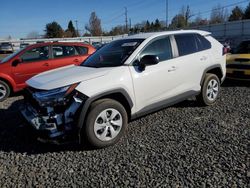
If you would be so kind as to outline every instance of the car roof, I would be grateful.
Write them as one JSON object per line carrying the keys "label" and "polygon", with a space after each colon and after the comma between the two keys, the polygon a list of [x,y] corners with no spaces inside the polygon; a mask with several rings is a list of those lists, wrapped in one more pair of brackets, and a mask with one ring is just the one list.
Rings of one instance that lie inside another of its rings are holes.
{"label": "car roof", "polygon": [[94,48],[92,45],[83,43],[81,42],[45,42],[41,43],[31,44],[30,47],[36,47],[50,45],[71,45],[82,46],[90,48]]}
{"label": "car roof", "polygon": [[181,34],[195,33],[205,36],[205,35],[209,35],[212,34],[206,31],[198,30],[176,30],[174,31],[167,31],[159,32],[145,33],[141,33],[133,35],[126,37],[128,39],[141,39],[154,38],[160,36],[166,35]]}

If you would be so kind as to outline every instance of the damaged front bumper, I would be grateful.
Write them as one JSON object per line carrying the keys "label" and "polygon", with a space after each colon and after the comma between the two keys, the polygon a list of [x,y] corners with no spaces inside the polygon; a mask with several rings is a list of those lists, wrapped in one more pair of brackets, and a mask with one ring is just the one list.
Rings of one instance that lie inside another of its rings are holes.
{"label": "damaged front bumper", "polygon": [[77,113],[79,112],[80,108],[84,103],[86,99],[85,96],[75,94],[75,95],[71,96],[64,102],[59,104],[57,103],[52,103],[46,106],[42,106],[35,98],[26,96],[25,103],[20,109],[22,115],[25,119],[37,132],[40,138],[46,140],[65,138],[71,134],[75,133],[77,129],[76,125]]}

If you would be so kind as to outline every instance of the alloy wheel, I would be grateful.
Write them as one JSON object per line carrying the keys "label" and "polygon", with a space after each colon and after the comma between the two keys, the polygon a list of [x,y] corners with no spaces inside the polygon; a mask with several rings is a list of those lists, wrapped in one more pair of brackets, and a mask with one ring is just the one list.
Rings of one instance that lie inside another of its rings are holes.
{"label": "alloy wheel", "polygon": [[211,79],[208,84],[207,89],[207,96],[208,100],[213,101],[215,101],[218,95],[219,91],[219,84],[217,80],[213,79]]}
{"label": "alloy wheel", "polygon": [[115,109],[111,108],[110,109],[106,109],[101,112],[97,117],[95,121],[94,127],[94,131],[95,135],[99,140],[104,141],[109,141],[115,138],[120,132],[122,128],[123,122],[122,116],[120,112]]}

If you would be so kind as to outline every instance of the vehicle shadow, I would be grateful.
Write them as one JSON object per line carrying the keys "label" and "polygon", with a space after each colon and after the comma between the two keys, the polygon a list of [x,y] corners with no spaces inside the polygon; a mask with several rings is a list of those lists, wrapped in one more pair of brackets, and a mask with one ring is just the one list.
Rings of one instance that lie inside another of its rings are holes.
{"label": "vehicle shadow", "polygon": [[79,151],[81,150],[88,151],[92,149],[86,145],[80,145],[76,143],[70,143],[62,145],[48,144],[42,143],[38,141],[35,136],[34,131],[24,120],[19,112],[19,107],[23,104],[23,100],[19,100],[12,103],[8,109],[0,109],[0,151],[9,152],[24,153],[28,155],[36,154],[40,154],[53,152],[72,151]]}

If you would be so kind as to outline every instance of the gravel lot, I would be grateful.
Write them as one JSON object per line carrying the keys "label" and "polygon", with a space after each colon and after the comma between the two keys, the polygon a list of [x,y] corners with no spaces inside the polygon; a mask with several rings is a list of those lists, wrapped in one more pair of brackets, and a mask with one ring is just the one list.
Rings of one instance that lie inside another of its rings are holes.
{"label": "gravel lot", "polygon": [[86,148],[80,149],[77,145],[57,146],[38,143],[25,127],[20,126],[22,123],[17,110],[18,106],[22,101],[22,96],[15,96],[0,104],[0,187],[71,187],[152,187],[226,187],[249,187],[250,170],[249,165],[250,115],[250,84],[242,82],[228,82],[223,86],[220,99],[215,106],[202,108],[197,106],[194,100],[190,100],[142,118],[131,123],[126,136],[115,146],[101,150],[90,150]]}

